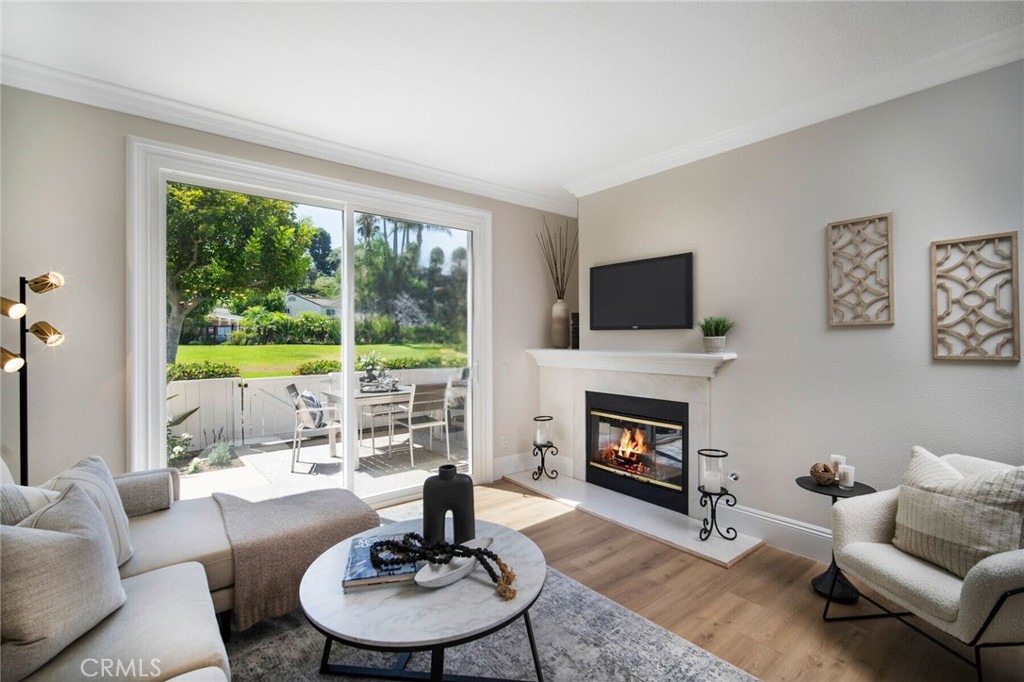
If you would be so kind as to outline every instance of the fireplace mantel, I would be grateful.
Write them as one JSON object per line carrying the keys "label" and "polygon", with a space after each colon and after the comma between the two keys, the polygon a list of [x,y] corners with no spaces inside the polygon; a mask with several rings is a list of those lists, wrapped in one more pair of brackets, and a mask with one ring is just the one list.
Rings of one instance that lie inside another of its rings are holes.
{"label": "fireplace mantel", "polygon": [[737,358],[737,354],[732,352],[718,353],[691,353],[636,351],[605,351],[538,349],[528,349],[527,353],[532,356],[540,367],[570,368],[700,377],[712,378],[723,364]]}

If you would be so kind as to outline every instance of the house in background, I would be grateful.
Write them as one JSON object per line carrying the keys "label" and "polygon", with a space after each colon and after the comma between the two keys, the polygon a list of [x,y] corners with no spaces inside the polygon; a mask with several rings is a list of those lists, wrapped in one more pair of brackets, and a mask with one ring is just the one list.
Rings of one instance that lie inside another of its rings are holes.
{"label": "house in background", "polygon": [[292,317],[298,317],[301,313],[306,312],[332,317],[337,317],[340,304],[340,299],[332,299],[313,297],[293,292],[288,292],[285,298],[285,313]]}

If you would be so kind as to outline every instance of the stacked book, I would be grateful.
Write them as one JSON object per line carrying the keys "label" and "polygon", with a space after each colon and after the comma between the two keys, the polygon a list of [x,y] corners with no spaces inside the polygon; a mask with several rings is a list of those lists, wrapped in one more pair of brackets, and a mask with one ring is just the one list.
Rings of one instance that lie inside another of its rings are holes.
{"label": "stacked book", "polygon": [[[345,592],[358,591],[375,587],[413,580],[419,567],[414,563],[379,570],[373,566],[370,557],[370,548],[374,543],[387,540],[402,541],[403,534],[396,535],[381,535],[356,538],[352,541],[342,585]],[[389,553],[383,552],[380,558],[389,559]]]}

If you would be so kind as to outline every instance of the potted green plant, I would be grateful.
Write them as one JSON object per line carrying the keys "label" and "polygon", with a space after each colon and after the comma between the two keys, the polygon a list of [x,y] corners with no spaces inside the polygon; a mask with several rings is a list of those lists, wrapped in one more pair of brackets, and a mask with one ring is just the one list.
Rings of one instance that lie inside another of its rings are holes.
{"label": "potted green plant", "polygon": [[708,316],[698,322],[698,327],[704,336],[703,341],[704,351],[709,353],[716,352],[722,352],[725,350],[726,338],[727,333],[736,326],[736,323],[727,317],[721,316]]}

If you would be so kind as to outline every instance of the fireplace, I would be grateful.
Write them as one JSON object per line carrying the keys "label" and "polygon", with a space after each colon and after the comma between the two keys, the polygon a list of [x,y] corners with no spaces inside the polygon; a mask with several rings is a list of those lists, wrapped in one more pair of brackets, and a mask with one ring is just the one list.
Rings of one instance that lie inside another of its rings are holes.
{"label": "fireplace", "polygon": [[586,481],[687,515],[688,465],[688,403],[587,391],[586,396],[586,448],[587,456]]}

